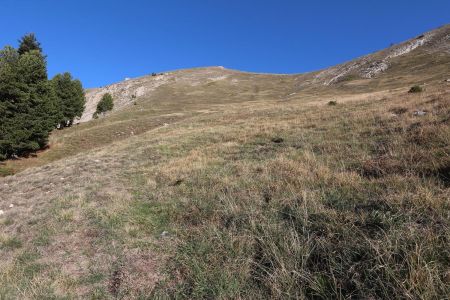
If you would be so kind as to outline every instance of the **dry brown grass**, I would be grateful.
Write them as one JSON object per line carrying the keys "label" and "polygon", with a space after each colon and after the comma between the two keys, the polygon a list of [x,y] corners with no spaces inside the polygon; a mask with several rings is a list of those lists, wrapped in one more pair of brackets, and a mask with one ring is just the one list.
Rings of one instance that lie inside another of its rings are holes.
{"label": "dry brown grass", "polygon": [[[449,86],[439,81],[430,82],[422,94],[407,94],[410,83],[386,89],[382,80],[370,83],[369,92],[360,93],[345,86],[295,92],[295,76],[272,82],[271,76],[242,75],[240,84],[234,89],[219,81],[203,86],[161,88],[153,97],[108,117],[54,133],[49,150],[34,158],[8,162],[6,166],[18,174],[0,179],[0,208],[6,212],[0,218],[0,298],[116,298],[163,297],[198,298],[375,298],[434,299],[444,298],[450,293],[449,200],[450,133],[449,124]],[[427,111],[424,116],[414,115],[417,110]],[[326,105],[331,100],[337,100],[337,106]],[[162,231],[169,231],[168,237],[160,237]]]}

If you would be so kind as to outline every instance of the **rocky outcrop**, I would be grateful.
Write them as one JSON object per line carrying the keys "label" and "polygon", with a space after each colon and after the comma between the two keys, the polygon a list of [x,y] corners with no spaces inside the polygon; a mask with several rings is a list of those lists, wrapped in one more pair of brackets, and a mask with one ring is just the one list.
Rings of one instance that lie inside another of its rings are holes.
{"label": "rocky outcrop", "polygon": [[450,52],[450,25],[447,25],[433,31],[429,32],[407,41],[390,47],[382,51],[367,55],[347,63],[341,64],[331,68],[318,72],[312,83],[327,85],[331,85],[342,81],[350,76],[368,79],[375,77],[389,69],[393,59],[405,55],[418,48],[422,47],[429,52],[441,52],[445,51]]}

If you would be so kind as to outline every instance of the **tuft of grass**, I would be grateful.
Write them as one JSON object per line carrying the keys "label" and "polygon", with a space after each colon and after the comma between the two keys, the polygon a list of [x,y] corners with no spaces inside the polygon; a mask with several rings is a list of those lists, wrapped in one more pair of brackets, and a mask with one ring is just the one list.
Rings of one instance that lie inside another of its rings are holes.
{"label": "tuft of grass", "polygon": [[336,106],[337,105],[337,101],[333,100],[332,100],[328,102],[328,105],[331,106]]}
{"label": "tuft of grass", "polygon": [[275,137],[271,139],[272,142],[276,144],[279,144],[284,142],[284,139],[280,137]]}
{"label": "tuft of grass", "polygon": [[0,177],[5,177],[11,175],[15,174],[14,173],[13,170],[9,169],[11,168],[5,167],[0,165]]}
{"label": "tuft of grass", "polygon": [[0,242],[0,249],[14,250],[22,247],[22,241],[17,237],[5,237],[7,238],[3,238]]}

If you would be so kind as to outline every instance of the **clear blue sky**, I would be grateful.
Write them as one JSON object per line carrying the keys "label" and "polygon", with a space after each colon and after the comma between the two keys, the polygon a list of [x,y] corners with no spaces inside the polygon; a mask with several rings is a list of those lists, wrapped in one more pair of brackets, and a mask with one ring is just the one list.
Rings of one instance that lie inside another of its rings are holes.
{"label": "clear blue sky", "polygon": [[230,68],[248,71],[283,73],[300,73],[324,68],[383,48],[450,22],[450,0],[444,0],[357,0],[347,1],[230,0],[124,0],[0,0],[0,47],[9,44],[17,47],[17,39],[25,33],[35,32],[48,56],[48,68],[50,77],[59,72],[69,71],[83,82],[85,87],[94,87],[150,73],[191,67],[221,65]]}

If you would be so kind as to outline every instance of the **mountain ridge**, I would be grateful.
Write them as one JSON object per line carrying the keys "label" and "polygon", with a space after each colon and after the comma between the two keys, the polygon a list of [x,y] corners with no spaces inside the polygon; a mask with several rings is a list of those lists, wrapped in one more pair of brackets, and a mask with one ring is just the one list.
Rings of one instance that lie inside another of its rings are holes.
{"label": "mountain ridge", "polygon": [[237,74],[252,76],[283,76],[296,78],[296,85],[303,87],[309,87],[313,85],[323,85],[328,86],[352,79],[370,79],[380,76],[389,71],[393,61],[417,49],[425,49],[430,55],[437,52],[447,52],[450,56],[450,25],[445,25],[427,32],[408,40],[392,46],[338,65],[329,67],[321,70],[296,74],[278,74],[249,72],[229,69],[220,66],[202,67],[164,72],[155,76],[146,75],[135,78],[131,78],[99,88],[93,88],[86,91],[87,102],[85,111],[78,122],[85,122],[91,120],[96,106],[103,94],[108,93],[112,94],[116,104],[114,110],[119,110],[133,103],[136,99],[150,94],[161,86],[178,81],[183,81],[194,86],[201,84],[225,79]]}

